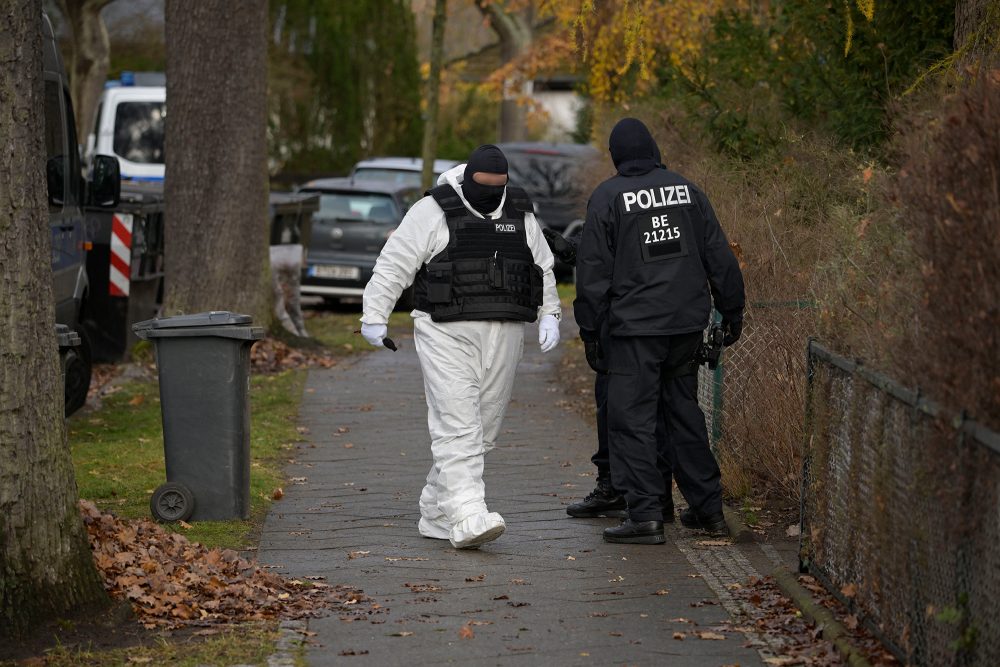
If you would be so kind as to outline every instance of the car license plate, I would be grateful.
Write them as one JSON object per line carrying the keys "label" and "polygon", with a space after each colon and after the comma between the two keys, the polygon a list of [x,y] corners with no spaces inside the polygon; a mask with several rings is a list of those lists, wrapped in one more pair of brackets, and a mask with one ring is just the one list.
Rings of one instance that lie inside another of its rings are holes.
{"label": "car license plate", "polygon": [[311,267],[310,274],[315,277],[343,280],[359,280],[361,272],[359,267],[335,265],[315,265]]}

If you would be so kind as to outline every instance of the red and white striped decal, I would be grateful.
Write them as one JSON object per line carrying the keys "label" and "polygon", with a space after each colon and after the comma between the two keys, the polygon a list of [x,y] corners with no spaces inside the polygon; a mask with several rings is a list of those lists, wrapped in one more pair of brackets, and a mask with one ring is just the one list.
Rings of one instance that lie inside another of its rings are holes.
{"label": "red and white striped decal", "polygon": [[129,295],[131,252],[133,218],[132,214],[117,214],[113,215],[110,248],[109,291],[111,296],[127,297]]}

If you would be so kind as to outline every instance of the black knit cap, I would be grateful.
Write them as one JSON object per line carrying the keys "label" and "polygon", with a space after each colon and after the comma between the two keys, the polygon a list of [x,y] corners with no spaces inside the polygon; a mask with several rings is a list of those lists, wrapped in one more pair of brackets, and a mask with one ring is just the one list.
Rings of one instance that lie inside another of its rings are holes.
{"label": "black knit cap", "polygon": [[628,176],[640,175],[654,169],[660,161],[660,152],[647,127],[639,120],[635,118],[624,118],[617,123],[612,130],[609,137],[609,149],[614,163],[620,174]]}
{"label": "black knit cap", "polygon": [[508,171],[508,162],[502,151],[496,145],[482,145],[471,154],[466,166],[462,187],[463,195],[473,208],[485,216],[494,211],[500,206],[505,190],[505,185],[489,185],[478,183],[473,179],[473,175],[478,172],[507,175]]}
{"label": "black knit cap", "polygon": [[464,181],[467,182],[472,180],[473,175],[477,172],[483,172],[497,174],[508,174],[508,163],[506,158],[502,151],[497,146],[490,144],[479,146],[470,156],[464,174]]}

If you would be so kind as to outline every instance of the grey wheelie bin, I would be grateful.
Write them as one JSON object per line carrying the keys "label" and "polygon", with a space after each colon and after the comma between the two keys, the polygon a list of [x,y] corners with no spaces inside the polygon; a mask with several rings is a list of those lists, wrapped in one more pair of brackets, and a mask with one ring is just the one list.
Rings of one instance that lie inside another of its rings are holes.
{"label": "grey wheelie bin", "polygon": [[264,336],[263,328],[251,326],[252,317],[225,311],[203,313],[149,320],[133,324],[133,330],[140,339],[153,341],[158,367],[167,482],[156,489],[151,499],[151,513],[159,521],[246,519],[249,513],[250,445],[250,414],[249,397],[250,347]]}

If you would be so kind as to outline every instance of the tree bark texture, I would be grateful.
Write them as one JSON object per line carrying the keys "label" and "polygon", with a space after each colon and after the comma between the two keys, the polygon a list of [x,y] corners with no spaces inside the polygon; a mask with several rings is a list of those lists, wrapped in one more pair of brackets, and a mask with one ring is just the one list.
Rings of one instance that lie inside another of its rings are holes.
{"label": "tree bark texture", "polygon": [[425,190],[433,187],[433,165],[437,150],[437,127],[439,112],[439,101],[441,70],[443,62],[445,29],[447,8],[447,0],[436,0],[432,24],[432,39],[430,49],[430,64],[427,88],[427,115],[424,131],[422,151],[422,186]]}
{"label": "tree bark texture", "polygon": [[[501,60],[504,65],[525,54],[530,49],[533,39],[532,18],[530,8],[522,12],[512,11],[502,0],[476,0],[476,4],[489,21],[500,40]],[[513,85],[505,82],[499,120],[499,142],[525,141],[526,137],[526,114],[523,106],[518,99],[528,91],[524,89],[514,90]]]}
{"label": "tree bark texture", "polygon": [[77,489],[65,431],[63,388],[54,333],[54,313],[45,168],[41,0],[10,0],[0,8],[0,154],[0,635],[15,634],[32,626],[36,621],[80,607],[107,601],[92,556],[77,506]]}
{"label": "tree bark texture", "polygon": [[269,324],[270,280],[268,270],[268,183],[266,143],[266,104],[268,12],[266,0],[241,1],[237,10],[229,0],[166,0],[165,17],[168,113],[166,137],[165,218],[166,222],[165,277],[166,314],[227,310],[250,314],[258,324]]}
{"label": "tree bark texture", "polygon": [[100,11],[113,0],[60,0],[60,5],[70,25],[73,45],[69,66],[71,96],[76,116],[77,136],[84,142],[93,128],[96,107],[107,77],[110,60],[110,44],[107,30]]}
{"label": "tree bark texture", "polygon": [[1000,48],[1000,0],[957,0],[955,8],[955,20],[954,49],[960,50],[967,46],[965,61],[997,53]]}

